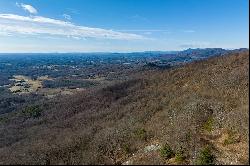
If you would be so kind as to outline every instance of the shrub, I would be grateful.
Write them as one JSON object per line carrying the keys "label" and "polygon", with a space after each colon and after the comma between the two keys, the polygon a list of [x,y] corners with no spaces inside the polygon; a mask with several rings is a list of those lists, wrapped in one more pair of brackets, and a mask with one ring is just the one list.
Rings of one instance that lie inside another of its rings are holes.
{"label": "shrub", "polygon": [[225,146],[231,144],[233,144],[237,142],[236,133],[230,130],[228,133],[227,138],[224,140],[223,145]]}
{"label": "shrub", "polygon": [[210,132],[212,131],[213,127],[213,125],[214,121],[212,117],[209,117],[206,122],[205,122],[203,126],[203,130]]}
{"label": "shrub", "polygon": [[132,150],[128,144],[126,144],[122,146],[123,151],[127,154],[133,153],[132,152]]}
{"label": "shrub", "polygon": [[167,144],[166,144],[160,149],[160,153],[163,158],[168,159],[174,157],[174,152],[171,147]]}
{"label": "shrub", "polygon": [[8,120],[8,118],[6,117],[0,117],[0,125],[2,123],[6,123]]}
{"label": "shrub", "polygon": [[137,129],[135,133],[136,136],[142,140],[146,140],[147,139],[146,130],[142,128],[138,129]]}
{"label": "shrub", "polygon": [[212,154],[211,147],[207,146],[206,147],[202,149],[197,159],[196,164],[199,165],[214,165],[215,156]]}
{"label": "shrub", "polygon": [[192,134],[190,130],[185,134],[185,140],[187,141],[191,141]]}
{"label": "shrub", "polygon": [[42,109],[38,106],[32,106],[30,107],[26,107],[25,110],[24,109],[22,113],[27,117],[30,118],[32,117],[33,118],[39,118],[37,117],[41,116]]}
{"label": "shrub", "polygon": [[185,160],[184,152],[181,150],[180,150],[176,152],[175,157],[175,162],[178,164],[180,164],[184,162]]}

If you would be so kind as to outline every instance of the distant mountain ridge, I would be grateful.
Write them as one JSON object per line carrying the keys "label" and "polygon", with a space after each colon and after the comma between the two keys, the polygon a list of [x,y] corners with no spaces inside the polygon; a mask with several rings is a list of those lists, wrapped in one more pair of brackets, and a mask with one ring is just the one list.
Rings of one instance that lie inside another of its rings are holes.
{"label": "distant mountain ridge", "polygon": [[144,56],[170,56],[170,55],[174,56],[178,55],[179,56],[199,56],[204,57],[217,55],[221,55],[226,53],[230,53],[241,52],[249,50],[248,48],[231,49],[215,48],[190,48],[185,50],[179,51],[143,51],[127,52],[121,53],[123,52],[79,52],[59,53],[54,53],[56,52],[50,53],[0,53],[0,56],[9,55],[88,55],[114,55],[119,55],[126,56],[130,55],[135,56],[133,55],[139,56],[143,55]]}
{"label": "distant mountain ridge", "polygon": [[204,49],[199,48],[193,49],[189,48],[189,49],[182,51],[175,53],[177,54],[170,53],[172,54],[164,54],[160,56],[162,57],[170,62],[189,62],[195,60],[199,60],[215,56],[221,56],[227,54],[234,53],[238,53],[246,51],[248,51],[248,49],[247,48],[243,48],[231,50],[229,50],[221,48],[202,48]]}
{"label": "distant mountain ridge", "polygon": [[179,53],[177,54],[179,55],[194,56],[198,55],[199,56],[205,56],[205,57],[213,55],[218,55],[226,53],[229,50],[227,50],[220,48],[209,48],[203,49],[197,48],[199,49],[193,49],[189,48],[189,49],[182,51]]}

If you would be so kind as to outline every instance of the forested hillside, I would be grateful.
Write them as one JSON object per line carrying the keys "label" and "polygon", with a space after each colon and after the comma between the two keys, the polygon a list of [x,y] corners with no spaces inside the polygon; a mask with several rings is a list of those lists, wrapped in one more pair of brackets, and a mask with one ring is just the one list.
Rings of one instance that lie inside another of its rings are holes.
{"label": "forested hillside", "polygon": [[18,111],[2,115],[0,121],[0,164],[249,164],[248,154],[249,132],[249,51],[245,51],[238,53],[210,58],[206,60],[194,62],[170,69],[155,69],[144,71],[138,71],[130,76],[130,80],[96,88],[90,88],[85,91],[76,93],[72,96],[65,96],[60,99],[50,100],[46,103],[37,104]]}

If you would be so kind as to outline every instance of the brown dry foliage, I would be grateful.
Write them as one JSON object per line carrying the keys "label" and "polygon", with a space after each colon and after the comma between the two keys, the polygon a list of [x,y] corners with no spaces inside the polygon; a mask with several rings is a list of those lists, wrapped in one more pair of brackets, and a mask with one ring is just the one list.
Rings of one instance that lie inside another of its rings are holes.
{"label": "brown dry foliage", "polygon": [[[143,147],[146,143],[156,139],[164,143],[168,142],[174,150],[181,147],[185,150],[185,154],[192,164],[191,158],[196,156],[198,151],[207,143],[199,137],[202,127],[209,117],[213,117],[213,129],[232,128],[241,135],[241,141],[248,141],[249,107],[248,95],[249,87],[249,52],[212,58],[205,61],[194,62],[181,67],[168,70],[155,70],[133,74],[129,81],[114,84],[110,86],[93,89],[59,100],[44,104],[40,106],[43,110],[42,114],[38,119],[31,118],[27,119],[17,112],[8,116],[5,122],[0,123],[0,164],[119,164],[123,162],[134,152]],[[140,139],[135,133],[141,129],[145,130],[146,139]],[[164,162],[159,159],[158,164]]]}

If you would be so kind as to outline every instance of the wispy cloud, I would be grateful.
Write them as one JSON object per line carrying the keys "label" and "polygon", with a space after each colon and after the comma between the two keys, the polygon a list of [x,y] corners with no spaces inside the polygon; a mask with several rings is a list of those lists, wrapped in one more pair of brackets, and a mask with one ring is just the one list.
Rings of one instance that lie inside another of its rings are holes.
{"label": "wispy cloud", "polygon": [[143,21],[148,22],[149,21],[146,17],[136,14],[130,17],[130,19],[132,19],[134,21]]}
{"label": "wispy cloud", "polygon": [[212,44],[208,42],[207,42],[191,41],[193,42],[188,42],[180,44],[179,47],[182,48],[186,49],[187,48],[205,48],[210,46]]}
{"label": "wispy cloud", "polygon": [[106,39],[129,40],[142,40],[146,39],[145,37],[137,34],[131,33],[124,33],[116,31],[103,29],[99,28],[94,28],[74,25],[73,23],[55,19],[45,17],[37,16],[29,16],[29,17],[11,14],[0,14],[0,34],[3,33],[11,35],[44,35],[59,36],[72,38],[77,39],[93,38],[102,39]]}
{"label": "wispy cloud", "polygon": [[151,32],[144,32],[145,35],[151,35],[153,33]]}
{"label": "wispy cloud", "polygon": [[37,14],[38,13],[36,9],[32,6],[27,4],[20,3],[20,4],[16,2],[16,4],[17,6],[22,8],[24,10],[30,13],[31,14]]}
{"label": "wispy cloud", "polygon": [[167,34],[168,35],[174,33],[170,31],[164,31],[163,34]]}
{"label": "wispy cloud", "polygon": [[169,32],[169,30],[159,29],[121,29],[116,31],[120,31],[123,32],[121,31],[128,32]]}
{"label": "wispy cloud", "polygon": [[156,33],[169,34],[173,33],[172,32],[168,30],[160,29],[119,29],[121,30],[117,30],[115,31],[124,32],[138,32],[142,34],[149,35]]}
{"label": "wispy cloud", "polygon": [[78,14],[81,13],[77,10],[72,8],[66,8],[66,11],[69,13],[74,14]]}
{"label": "wispy cloud", "polygon": [[73,18],[71,16],[67,14],[63,14],[63,17],[68,20],[71,20]]}
{"label": "wispy cloud", "polygon": [[196,31],[194,30],[183,30],[184,33],[194,33]]}
{"label": "wispy cloud", "polygon": [[0,30],[0,36],[13,36],[7,32],[1,32]]}

